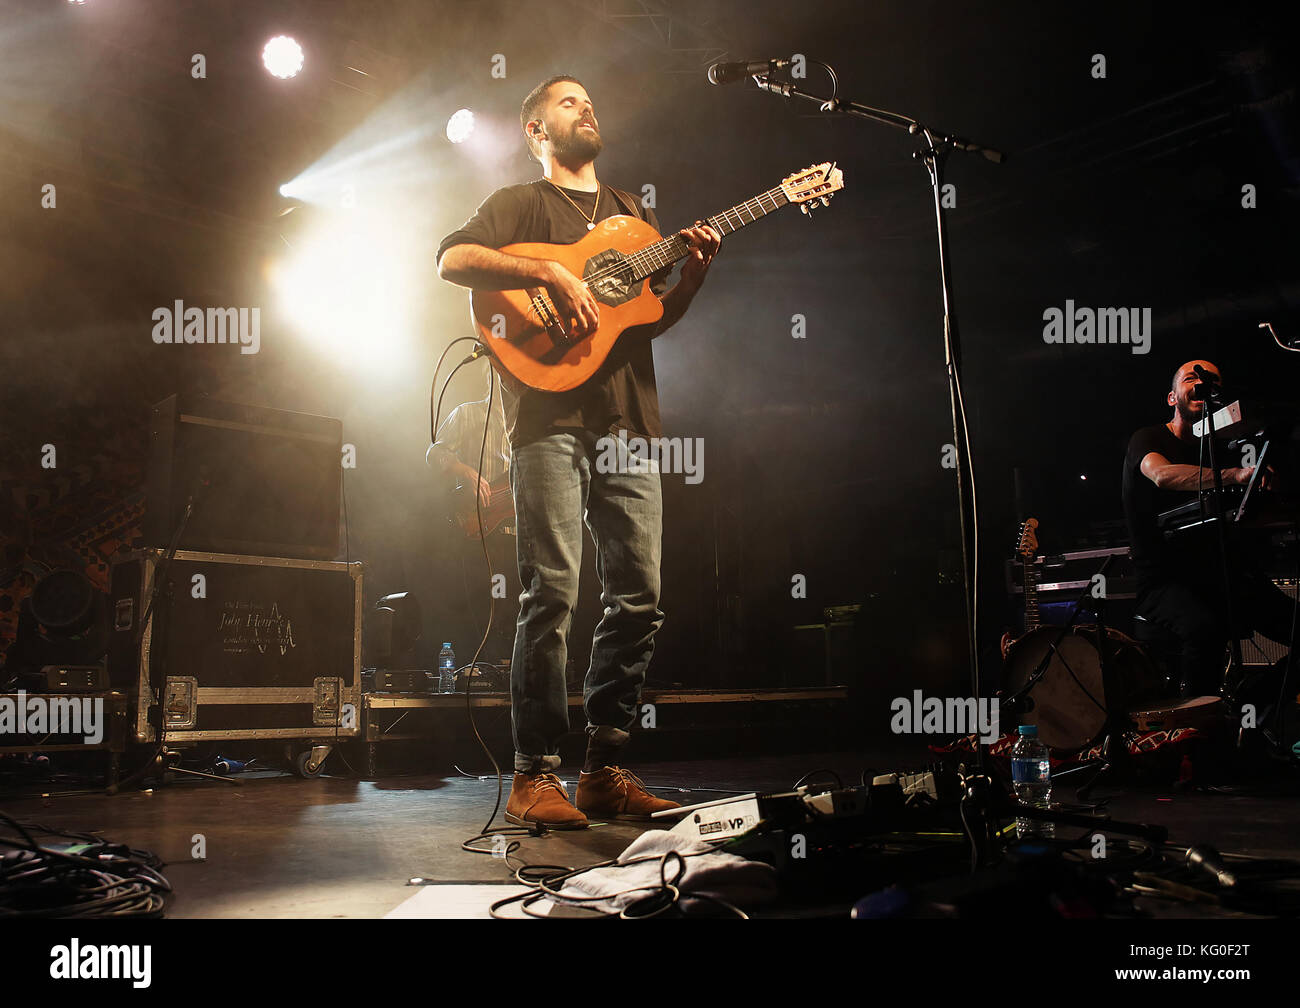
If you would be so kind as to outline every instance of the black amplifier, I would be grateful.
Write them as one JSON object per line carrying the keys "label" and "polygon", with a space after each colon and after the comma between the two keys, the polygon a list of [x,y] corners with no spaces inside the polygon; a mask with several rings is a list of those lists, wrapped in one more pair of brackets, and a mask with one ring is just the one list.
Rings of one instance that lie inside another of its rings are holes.
{"label": "black amplifier", "polygon": [[438,672],[421,669],[368,669],[363,672],[363,685],[366,692],[433,693],[438,691]]}
{"label": "black amplifier", "polygon": [[45,688],[50,692],[92,692],[110,689],[106,667],[102,663],[93,665],[48,665],[41,668],[40,673],[45,682]]}
{"label": "black amplifier", "polygon": [[[376,668],[363,670],[363,685],[365,693],[419,693],[440,694],[440,674],[439,670],[407,669],[390,670]],[[460,670],[456,680],[455,692],[463,694],[467,689],[474,693],[509,693],[510,687],[509,663],[495,664],[480,661],[471,669]]]}
{"label": "black amplifier", "polygon": [[[132,735],[135,741],[155,741],[160,717],[168,741],[239,738],[320,739],[356,736],[360,727],[360,619],[362,602],[361,564],[179,551],[164,565],[161,550],[145,550],[118,558],[112,570],[110,598],[113,627],[107,664],[112,685],[134,697]],[[159,586],[148,625],[141,627],[156,581]]]}
{"label": "black amplifier", "polygon": [[331,561],[339,553],[342,423],[339,419],[198,397],[171,396],[153,407],[145,516],[142,525],[143,544],[154,548],[167,548],[179,528],[189,500],[195,505],[178,543],[182,549]]}

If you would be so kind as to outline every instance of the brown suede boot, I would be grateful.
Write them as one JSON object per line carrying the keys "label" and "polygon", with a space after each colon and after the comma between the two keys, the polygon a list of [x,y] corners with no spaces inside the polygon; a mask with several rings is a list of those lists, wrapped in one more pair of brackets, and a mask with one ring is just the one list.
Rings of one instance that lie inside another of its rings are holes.
{"label": "brown suede boot", "polygon": [[563,784],[555,774],[549,773],[528,774],[515,773],[505,813],[506,822],[523,826],[542,825],[550,829],[584,829],[589,823],[582,813],[571,804]]}
{"label": "brown suede boot", "polygon": [[652,813],[680,807],[679,803],[654,797],[645,790],[643,784],[631,771],[615,766],[606,766],[596,772],[580,774],[575,804],[589,817],[604,820],[620,819],[649,820]]}

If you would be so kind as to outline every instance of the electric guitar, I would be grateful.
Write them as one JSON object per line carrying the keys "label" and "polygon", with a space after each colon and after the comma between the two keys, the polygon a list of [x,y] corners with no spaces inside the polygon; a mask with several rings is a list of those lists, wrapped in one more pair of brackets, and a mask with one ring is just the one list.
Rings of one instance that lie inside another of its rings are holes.
{"label": "electric guitar", "polygon": [[[1037,573],[1035,569],[1035,558],[1039,545],[1036,534],[1039,523],[1035,518],[1029,518],[1020,525],[1015,552],[1017,560],[1021,563],[1023,573],[1024,627],[1021,637],[1028,634],[1040,625],[1037,594]],[[1011,646],[1019,637],[1014,638],[1008,631],[1001,639],[1001,652],[1005,660]]]}
{"label": "electric guitar", "polygon": [[[482,534],[485,538],[503,524],[511,521],[515,515],[510,476],[508,472],[490,484],[490,500],[488,505],[482,508],[483,528]],[[477,483],[465,482],[453,490],[455,520],[468,539],[480,539],[477,499]]]}
{"label": "electric guitar", "polygon": [[[473,290],[470,296],[473,321],[498,370],[533,388],[556,393],[582,386],[605,361],[622,332],[659,321],[663,308],[646,279],[690,255],[690,245],[679,233],[664,239],[649,225],[634,216],[620,215],[603,219],[584,237],[574,244],[522,243],[505,246],[500,251],[514,256],[554,260],[580,276],[600,307],[599,325],[595,333],[579,339],[571,336],[574,320],[561,318],[544,287],[502,291]],[[821,163],[791,175],[774,188],[703,221],[725,237],[788,203],[798,203],[807,215],[816,202],[828,207],[830,196],[843,187],[842,171],[832,163]]]}

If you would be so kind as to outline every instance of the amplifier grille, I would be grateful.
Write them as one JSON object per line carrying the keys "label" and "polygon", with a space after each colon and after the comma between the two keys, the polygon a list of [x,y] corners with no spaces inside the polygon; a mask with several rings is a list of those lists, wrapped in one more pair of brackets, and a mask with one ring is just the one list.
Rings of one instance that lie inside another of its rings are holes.
{"label": "amplifier grille", "polygon": [[[1268,666],[1286,657],[1288,647],[1255,633],[1252,638],[1242,641],[1241,648],[1243,666]],[[1291,580],[1281,580],[1275,579],[1274,584],[1293,600],[1297,597],[1298,582]]]}

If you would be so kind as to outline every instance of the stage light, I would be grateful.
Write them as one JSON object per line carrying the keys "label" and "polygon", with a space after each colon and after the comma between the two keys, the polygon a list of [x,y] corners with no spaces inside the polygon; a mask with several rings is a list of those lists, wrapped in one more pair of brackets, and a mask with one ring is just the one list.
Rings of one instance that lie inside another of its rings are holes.
{"label": "stage light", "polygon": [[106,595],[96,589],[82,572],[64,569],[41,574],[31,594],[19,607],[16,639],[9,649],[6,667],[27,689],[47,689],[48,679],[41,670],[48,665],[93,666],[102,658],[107,649],[111,616]]}
{"label": "stage light", "polygon": [[414,594],[409,592],[400,592],[385,596],[376,603],[367,629],[370,630],[371,660],[386,667],[404,661],[422,635],[422,619],[420,606]]}
{"label": "stage light", "polygon": [[356,210],[317,211],[297,224],[280,260],[268,265],[268,277],[280,318],[311,348],[355,372],[392,376],[409,367],[414,337],[414,306],[419,288],[417,236],[399,226],[401,208],[371,213],[360,207]]}
{"label": "stage light", "polygon": [[446,136],[449,141],[456,144],[464,142],[472,133],[474,129],[474,115],[470,110],[462,108],[456,112],[449,118],[446,129]]}
{"label": "stage light", "polygon": [[423,78],[395,94],[297,176],[285,181],[283,193],[319,208],[345,208],[355,198],[356,207],[373,203],[385,193],[406,202],[400,217],[409,222],[412,208],[432,215],[441,192],[439,186],[448,170],[461,171],[472,161],[475,173],[487,172],[493,184],[509,180],[505,166],[518,150],[517,119],[487,117],[462,108],[445,120],[429,108],[454,107],[434,92],[430,78]]}
{"label": "stage light", "polygon": [[295,40],[287,36],[276,36],[267,42],[263,50],[262,56],[265,67],[272,75],[282,79],[288,79],[298,74],[304,65],[304,57],[302,49]]}

